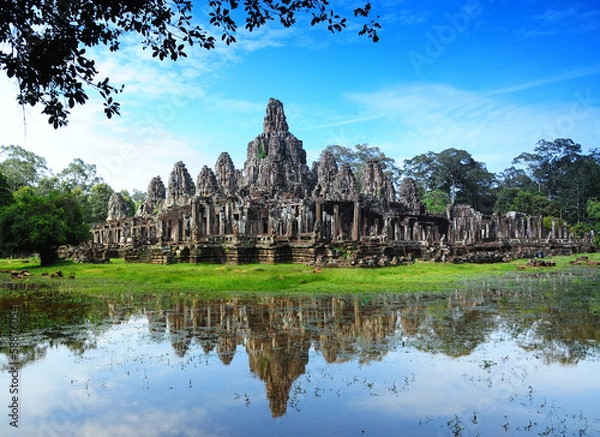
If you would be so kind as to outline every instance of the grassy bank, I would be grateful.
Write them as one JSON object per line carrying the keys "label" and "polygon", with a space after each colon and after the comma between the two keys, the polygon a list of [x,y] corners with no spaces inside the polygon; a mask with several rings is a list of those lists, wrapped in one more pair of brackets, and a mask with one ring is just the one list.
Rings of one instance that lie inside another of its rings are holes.
{"label": "grassy bank", "polygon": [[[383,292],[437,292],[463,288],[507,274],[527,275],[544,270],[558,271],[575,268],[569,264],[576,256],[566,257],[555,257],[556,267],[518,271],[518,265],[526,264],[526,260],[495,264],[446,264],[422,262],[402,266],[371,269],[323,269],[315,274],[311,267],[296,264],[262,265],[205,265],[183,264],[169,265],[129,264],[117,259],[102,265],[80,264],[64,261],[49,269],[40,267],[38,260],[0,260],[0,271],[27,269],[31,275],[19,278],[6,272],[0,274],[0,293],[34,290],[58,290],[66,292],[79,292],[100,297],[114,297],[124,295],[141,296],[151,294],[195,294],[205,296],[247,292],[296,293],[360,293]],[[600,261],[600,254],[589,254],[590,260]],[[60,269],[64,276],[55,278],[51,275]],[[600,267],[577,267],[591,269],[600,273]]]}

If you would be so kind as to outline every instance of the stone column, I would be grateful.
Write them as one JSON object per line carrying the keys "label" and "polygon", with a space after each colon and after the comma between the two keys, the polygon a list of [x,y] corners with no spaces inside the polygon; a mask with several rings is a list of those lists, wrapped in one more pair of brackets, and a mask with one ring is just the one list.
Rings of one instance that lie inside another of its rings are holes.
{"label": "stone column", "polygon": [[219,211],[219,234],[222,235],[226,234],[226,230],[225,228],[226,222],[226,218],[225,211]]}
{"label": "stone column", "polygon": [[341,226],[341,219],[340,215],[339,206],[340,205],[336,204],[334,205],[333,222],[334,220],[333,229],[333,239],[337,239],[340,234]]}
{"label": "stone column", "polygon": [[552,240],[556,239],[556,219],[554,218],[552,218],[552,222],[551,237]]}
{"label": "stone column", "polygon": [[353,224],[352,229],[352,240],[357,241],[360,239],[360,204],[357,200],[354,204]]}
{"label": "stone column", "polygon": [[211,229],[211,203],[207,203],[206,206],[205,210],[206,220],[206,235],[209,236],[212,234]]}
{"label": "stone column", "polygon": [[316,227],[318,230],[316,237],[319,241],[322,237],[322,228],[323,224],[322,215],[322,207],[321,203],[316,203],[315,208],[315,223]]}
{"label": "stone column", "polygon": [[230,211],[229,205],[229,201],[226,201],[224,214],[223,216],[224,222],[222,226],[223,230],[222,234],[231,234],[232,232],[231,226],[232,222],[231,209]]}
{"label": "stone column", "polygon": [[192,209],[191,226],[191,232],[192,240],[195,244],[198,240],[199,226],[198,219],[199,221],[198,206],[196,198],[193,198],[192,201],[191,205]]}

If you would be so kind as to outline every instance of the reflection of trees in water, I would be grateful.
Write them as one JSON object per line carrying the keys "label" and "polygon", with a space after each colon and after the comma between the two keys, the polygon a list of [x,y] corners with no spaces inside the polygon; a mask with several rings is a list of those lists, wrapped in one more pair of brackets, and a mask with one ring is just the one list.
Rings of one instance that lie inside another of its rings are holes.
{"label": "reflection of trees in water", "polygon": [[[77,355],[81,355],[88,350],[96,348],[97,335],[109,328],[103,322],[108,316],[108,310],[105,304],[99,304],[99,300],[93,298],[48,292],[32,296],[10,296],[0,299],[0,313],[8,317],[0,317],[0,353],[6,356],[7,364],[0,367],[0,371],[8,371],[11,363],[20,369],[29,364],[45,357],[48,349],[60,346],[64,346]],[[17,360],[12,360],[8,340],[11,334],[16,338],[18,351]],[[16,313],[13,327],[8,316],[15,307]]]}
{"label": "reflection of trees in water", "polygon": [[520,286],[504,293],[498,303],[503,320],[509,331],[518,341],[521,347],[529,351],[534,351],[541,356],[546,364],[557,362],[563,364],[575,364],[589,355],[600,343],[600,309],[598,305],[600,297],[600,280],[595,276],[582,281],[575,279],[570,275],[540,275],[519,280]]}
{"label": "reflection of trees in water", "polygon": [[493,308],[486,304],[485,296],[481,293],[460,293],[456,292],[443,298],[439,297],[422,304],[418,307],[411,307],[403,313],[408,313],[410,330],[412,334],[405,332],[408,338],[421,349],[445,354],[452,357],[457,357],[470,354],[475,348],[486,340],[487,336],[497,328],[497,321],[495,317]]}
{"label": "reflection of trees in water", "polygon": [[[579,281],[571,276],[539,275],[535,277],[516,277],[508,284],[487,282],[475,289],[447,294],[381,294],[369,296],[323,296],[285,297],[265,296],[209,300],[181,299],[166,307],[156,303],[147,307],[134,305],[128,300],[108,303],[98,300],[88,300],[77,303],[58,299],[19,301],[22,316],[19,321],[21,365],[42,358],[50,345],[61,344],[80,354],[95,346],[96,335],[114,323],[121,323],[130,319],[131,314],[146,313],[150,340],[157,342],[168,340],[178,356],[183,357],[194,343],[208,353],[214,351],[225,366],[231,363],[239,346],[246,348],[250,370],[265,382],[272,415],[278,417],[285,413],[294,381],[305,372],[311,346],[329,363],[357,360],[362,363],[379,360],[400,342],[406,342],[421,350],[442,353],[454,357],[469,354],[496,330],[502,330],[515,338],[523,348],[541,354],[546,362],[576,363],[598,347],[600,336],[600,312],[598,308],[598,279]],[[7,312],[14,300],[0,300],[0,309]],[[3,339],[9,335],[7,320],[2,320],[1,332]],[[8,358],[8,347],[0,349]]]}

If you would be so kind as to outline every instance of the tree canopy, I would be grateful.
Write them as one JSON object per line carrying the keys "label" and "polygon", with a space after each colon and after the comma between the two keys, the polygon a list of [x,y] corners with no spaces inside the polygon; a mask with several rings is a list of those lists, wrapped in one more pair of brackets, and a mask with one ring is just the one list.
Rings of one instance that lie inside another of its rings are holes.
{"label": "tree canopy", "polygon": [[[104,100],[104,112],[108,118],[120,113],[120,105],[113,97],[124,88],[114,86],[108,77],[102,77],[94,59],[87,49],[98,46],[105,46],[112,52],[118,51],[124,34],[140,35],[142,47],[151,50],[154,58],[174,60],[187,56],[186,49],[193,46],[209,49],[215,48],[219,39],[228,45],[236,42],[236,34],[241,24],[250,32],[276,20],[286,29],[296,24],[298,15],[310,14],[310,25],[324,24],[333,34],[346,27],[347,19],[334,11],[327,0],[298,0],[264,1],[212,0],[202,4],[188,0],[108,0],[86,1],[62,0],[21,0],[0,2],[0,69],[4,70],[9,78],[15,78],[19,88],[17,100],[22,106],[41,104],[50,124],[56,128],[67,125],[71,108],[87,103],[89,88],[98,92]],[[370,17],[371,6],[368,2],[352,10],[354,17],[366,21],[358,32],[376,42],[379,38],[377,32],[381,25]]]}
{"label": "tree canopy", "polygon": [[92,187],[88,196],[85,202],[84,215],[86,223],[100,223],[107,219],[108,211],[108,202],[114,191],[109,185],[103,182],[100,182]]}
{"label": "tree canopy", "polygon": [[51,173],[44,158],[17,145],[4,145],[0,147],[0,156],[2,160],[0,163],[0,171],[7,179],[9,184],[14,191],[24,186],[32,186],[36,185],[45,177]]}
{"label": "tree canopy", "polygon": [[41,265],[46,266],[51,264],[57,257],[56,251],[59,246],[69,244],[76,245],[89,238],[89,227],[84,224],[82,209],[76,199],[71,195],[56,192],[52,192],[47,196],[37,196],[31,187],[23,187],[14,193],[14,202],[0,209],[0,247],[11,253],[39,253]]}
{"label": "tree canopy", "polygon": [[102,178],[97,175],[96,165],[85,163],[81,158],[76,158],[64,169],[58,173],[57,177],[61,184],[64,190],[71,191],[78,187],[86,195],[88,195],[94,186],[102,182]]}
{"label": "tree canopy", "polygon": [[592,149],[589,154],[583,154],[581,146],[570,139],[558,138],[553,141],[541,140],[537,143],[533,153],[525,152],[514,158],[513,163],[524,165],[529,176],[535,183],[539,192],[558,204],[559,211],[570,223],[578,223],[586,219],[586,203],[587,199],[598,196],[600,189],[600,150]]}
{"label": "tree canopy", "polygon": [[414,178],[417,183],[424,190],[423,194],[437,190],[447,193],[450,199],[450,203],[465,203],[485,212],[491,212],[493,203],[492,188],[494,180],[494,175],[486,169],[485,164],[477,161],[466,151],[453,148],[449,148],[437,153],[431,151],[404,161],[404,174]]}

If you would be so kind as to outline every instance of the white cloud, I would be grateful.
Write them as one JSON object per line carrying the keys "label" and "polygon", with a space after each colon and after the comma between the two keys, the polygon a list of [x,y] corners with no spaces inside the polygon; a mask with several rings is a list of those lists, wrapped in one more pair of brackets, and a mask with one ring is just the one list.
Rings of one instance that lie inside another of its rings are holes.
{"label": "white cloud", "polygon": [[120,117],[109,120],[104,117],[99,99],[93,96],[85,106],[75,108],[72,113],[68,127],[56,130],[47,123],[45,116],[37,112],[35,108],[25,108],[26,125],[24,125],[22,109],[15,102],[11,87],[2,82],[0,86],[0,108],[7,126],[15,126],[15,129],[4,129],[2,137],[2,144],[17,144],[45,158],[52,171],[56,173],[63,169],[75,158],[80,158],[89,163],[96,164],[100,175],[115,189],[134,188],[145,190],[150,178],[158,174],[167,175],[173,162],[179,159],[194,157],[198,158],[199,153],[191,147],[190,143],[169,132],[167,122],[160,123],[160,113],[148,114],[142,117],[125,113]]}
{"label": "white cloud", "polygon": [[559,35],[570,33],[586,33],[595,31],[600,28],[600,10],[591,8],[586,8],[580,3],[575,3],[563,8],[559,7],[551,8],[539,13],[534,14],[531,18],[533,26],[518,31],[518,34],[526,36],[536,36]]}
{"label": "white cloud", "polygon": [[383,120],[370,137],[383,144],[396,144],[397,156],[410,157],[429,151],[438,152],[450,147],[467,150],[478,160],[486,163],[490,171],[498,172],[509,166],[512,159],[524,151],[531,151],[539,139],[571,138],[586,148],[596,147],[600,139],[599,132],[594,132],[594,122],[597,118],[598,108],[581,102],[587,95],[589,101],[595,101],[595,95],[589,90],[573,95],[572,101],[550,106],[538,104],[527,104],[493,95],[494,93],[467,91],[443,84],[403,84],[368,93],[350,93],[346,96],[350,102],[361,106],[363,115]]}
{"label": "white cloud", "polygon": [[486,95],[490,96],[497,95],[506,94],[519,91],[528,90],[532,88],[559,83],[588,76],[600,74],[600,65],[596,65],[584,68],[579,68],[553,75],[540,78],[532,81],[521,83],[506,87],[489,91]]}

